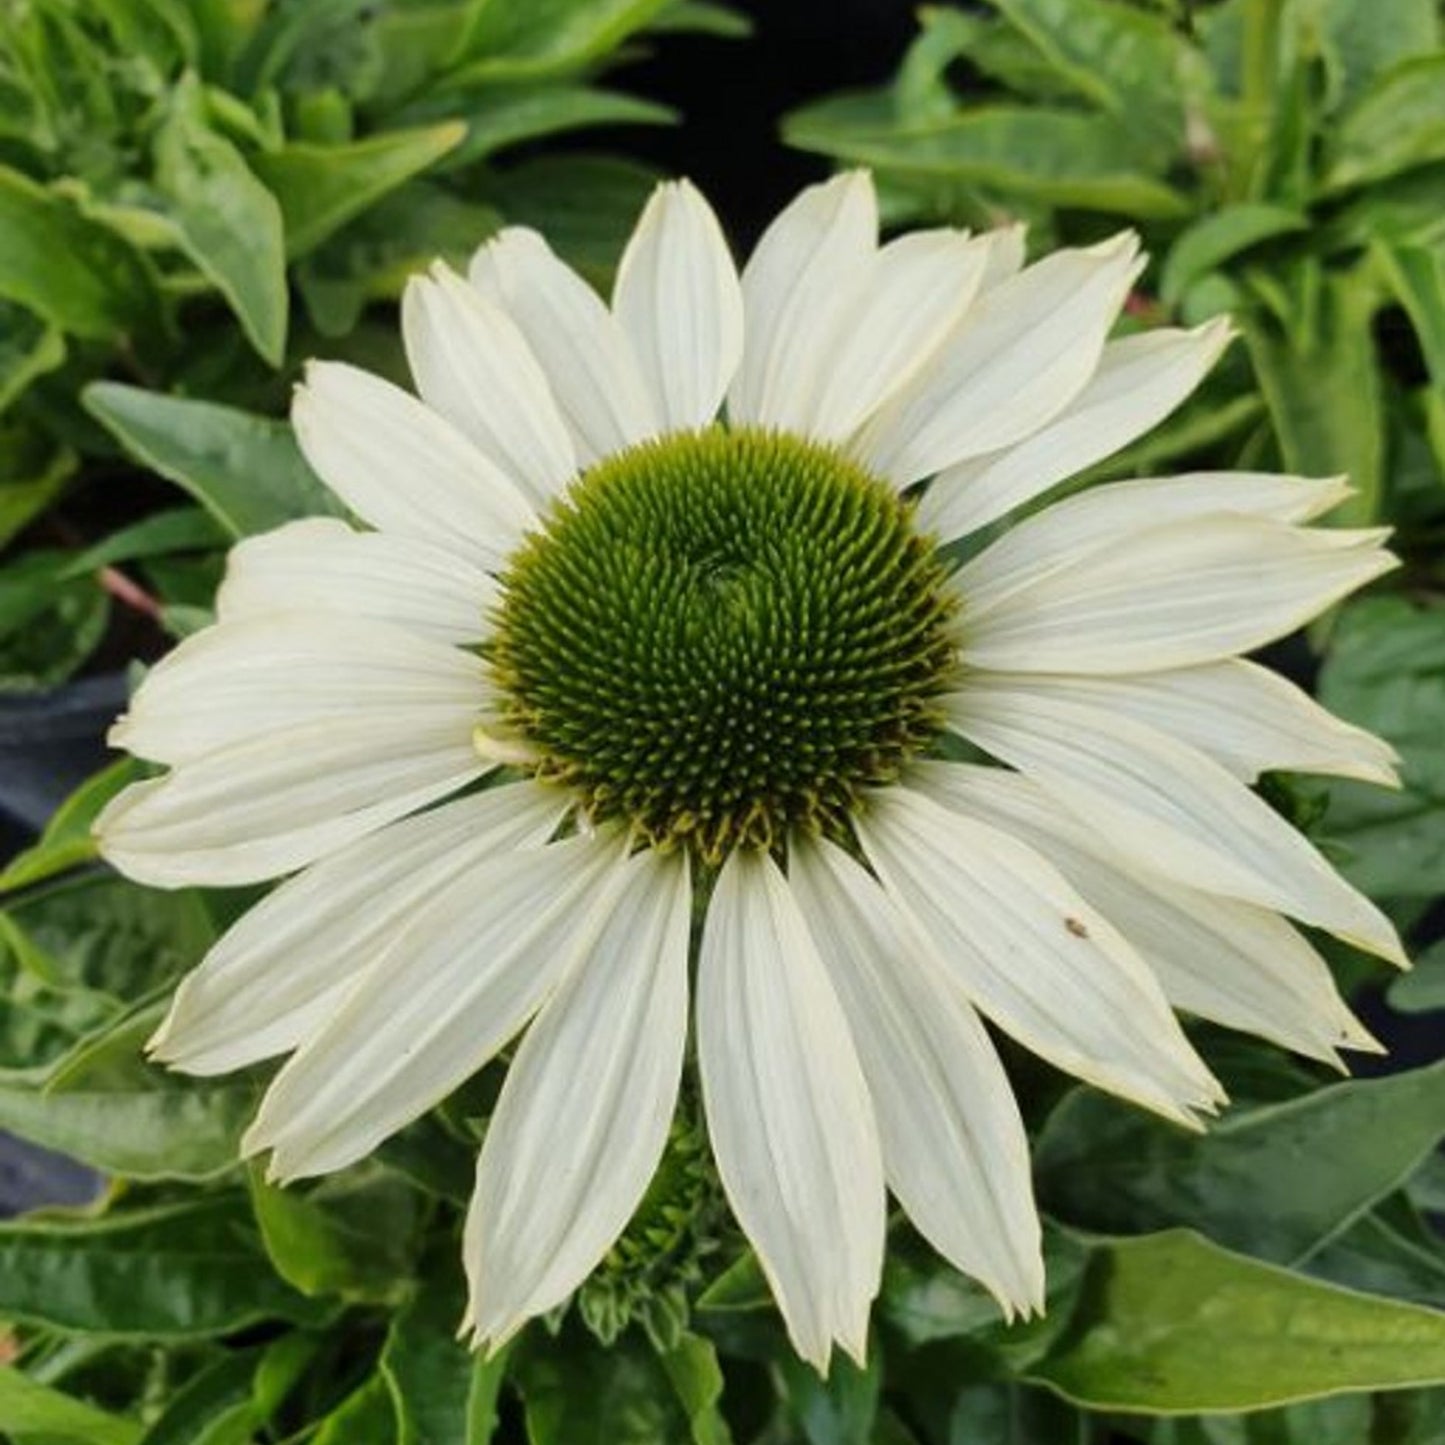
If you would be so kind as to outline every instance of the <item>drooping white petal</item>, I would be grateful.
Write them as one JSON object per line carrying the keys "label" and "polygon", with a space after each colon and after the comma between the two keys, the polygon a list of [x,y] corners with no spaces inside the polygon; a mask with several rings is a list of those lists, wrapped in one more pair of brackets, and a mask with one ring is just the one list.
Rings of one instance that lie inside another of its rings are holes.
{"label": "drooping white petal", "polygon": [[302,451],[321,478],[361,519],[383,532],[430,542],[482,568],[497,568],[537,517],[517,484],[449,422],[408,393],[381,378],[342,363],[311,362],[293,401],[292,419]]}
{"label": "drooping white petal", "polygon": [[525,1322],[564,1300],[601,1260],[631,1219],[659,1163],[674,1113],[687,1035],[690,892],[685,859],[646,850],[626,864],[627,878],[591,954],[563,981],[528,1031],[512,1063],[484,1140],[462,1250],[471,1288],[467,1317],[477,1343],[499,1346]]}
{"label": "drooping white petal", "polygon": [[660,417],[625,331],[590,285],[555,255],[540,234],[526,227],[506,227],[475,253],[468,273],[473,286],[512,317],[542,368],[570,431],[582,466],[657,433]]}
{"label": "drooping white petal", "polygon": [[1261,907],[1210,894],[1139,871],[1098,832],[1063,812],[1036,784],[1014,772],[966,765],[931,763],[916,767],[909,782],[945,805],[1015,834],[1048,858],[1082,894],[1118,927],[1157,976],[1171,1004],[1227,1026],[1260,1035],[1308,1056],[1336,1063],[1340,1047],[1377,1051],[1379,1047],[1347,1007],[1324,960],[1286,920]]}
{"label": "drooping white petal", "polygon": [[1002,831],[953,812],[907,787],[880,790],[856,825],[865,850],[890,895],[981,1011],[1030,1049],[1078,1077],[1195,1128],[1194,1110],[1212,1110],[1224,1095],[1183,1034],[1154,976],[1116,929],[1080,897],[1056,869],[1031,848]]}
{"label": "drooping white petal", "polygon": [[1047,425],[1009,449],[964,461],[939,473],[918,506],[918,525],[946,540],[974,531],[1110,455],[1162,421],[1197,387],[1233,335],[1227,320],[1217,319],[1190,331],[1159,329],[1106,344],[1096,372],[1071,403]]}
{"label": "drooping white petal", "polygon": [[1031,1188],[1028,1140],[1006,1075],[977,1013],[928,950],[909,937],[880,885],[843,851],[826,842],[795,841],[790,850],[789,880],[846,1015],[877,1116],[887,1181],[916,1227],[952,1264],[984,1283],[1009,1317],[1042,1308],[1044,1283],[1040,1230]]}
{"label": "drooping white petal", "polygon": [[452,724],[464,734],[490,695],[477,656],[382,623],[322,613],[286,612],[217,624],[189,637],[151,669],[110,734],[110,743],[157,762],[184,765],[208,754],[301,725],[350,718],[397,726],[406,719],[423,728]]}
{"label": "drooping white petal", "polygon": [[569,481],[576,471],[576,453],[545,375],[515,322],[499,307],[440,262],[425,276],[412,277],[403,293],[401,319],[406,354],[419,393],[428,406],[446,418],[521,486],[534,504],[543,504]]}
{"label": "drooping white petal", "polygon": [[718,219],[700,192],[686,180],[659,185],[644,210],[620,260],[612,308],[636,355],[665,428],[684,429],[704,426],[715,417],[743,351],[743,302],[737,273]]}
{"label": "drooping white petal", "polygon": [[841,441],[859,428],[877,408],[922,369],[963,316],[975,296],[988,261],[990,241],[960,232],[934,229],[905,235],[883,246],[854,282],[852,294],[838,297],[832,333],[819,325],[821,347],[808,383],[778,398],[772,423],[821,440]]}
{"label": "drooping white petal", "polygon": [[115,798],[98,817],[94,830],[103,856],[132,879],[158,887],[252,884],[288,873],[460,788],[489,769],[473,748],[469,721],[419,724],[414,717],[380,718],[361,715],[296,725],[213,752],[179,767],[165,777],[134,784]]}
{"label": "drooping white petal", "polygon": [[359,1159],[396,1130],[432,1106],[485,1064],[527,1021],[569,971],[591,948],[612,905],[622,854],[615,838],[578,838],[497,858],[453,883],[381,954],[347,996],[327,1026],[309,1038],[277,1075],[242,1143],[247,1155],[271,1149],[270,1176],[282,1180],[331,1172]]}
{"label": "drooping white petal", "polygon": [[1403,952],[1391,923],[1365,897],[1345,882],[1296,829],[1221,767],[1196,750],[1130,718],[1003,678],[971,675],[947,702],[950,723],[975,743],[1026,774],[1089,827],[1099,829],[1139,867],[1193,886],[1277,910],[1329,931],[1383,957],[1403,963]]}
{"label": "drooping white petal", "polygon": [[[1101,485],[1064,499],[1014,525],[955,573],[954,582],[972,614],[981,616],[1004,597],[1032,587],[1091,553],[1107,553],[1162,525],[1224,513],[1271,519],[1284,523],[1302,523],[1332,508],[1351,491],[1344,478],[1312,479],[1268,473],[1185,473],[1174,477],[1137,479]],[[1314,534],[1319,538],[1360,535],[1341,532]]]}
{"label": "drooping white petal", "polygon": [[1013,671],[1111,674],[1191,666],[1254,649],[1291,632],[1325,608],[1397,565],[1392,555],[1374,546],[1374,534],[1345,546],[1336,530],[1297,528],[1262,518],[1218,515],[1165,524],[1130,537],[1124,546],[1096,550],[978,609],[964,605],[962,657],[972,667]]}
{"label": "drooping white petal", "polygon": [[1107,333],[1138,271],[1136,238],[1127,234],[1099,248],[1059,251],[985,293],[926,369],[867,424],[855,445],[866,465],[902,487],[963,460],[1012,445],[1043,426],[1070,403],[1096,370]]}
{"label": "drooping white petal", "polygon": [[1246,785],[1268,770],[1286,770],[1332,774],[1395,786],[1394,749],[1365,731],[1338,720],[1296,686],[1261,666],[1237,658],[1188,668],[1110,677],[1051,674],[999,674],[996,679],[1015,692],[1053,697],[1132,717],[1202,751]]}
{"label": "drooping white petal", "polygon": [[744,355],[728,393],[728,416],[734,424],[782,425],[795,396],[811,393],[817,382],[817,369],[835,333],[839,299],[849,294],[869,267],[877,247],[877,203],[870,174],[852,170],[802,191],[768,226],[744,268],[741,281],[745,316]]}
{"label": "drooping white petal", "polygon": [[288,880],[242,916],[180,985],[166,1019],[147,1046],[160,1061],[193,1074],[220,1074],[296,1048],[329,1021],[359,977],[440,891],[499,854],[543,843],[560,820],[564,804],[555,790],[524,781],[477,793],[390,825],[315,864]]}
{"label": "drooping white petal", "polygon": [[708,1128],[722,1183],[735,1215],[759,1257],[798,1354],[825,1371],[835,1339],[855,1360],[864,1357],[869,1305],[879,1286],[884,1232],[885,1188],[877,1127],[847,1022],[786,882],[766,853],[738,849],[725,864],[709,904],[698,970],[697,1034],[699,1063]]}
{"label": "drooping white petal", "polygon": [[476,642],[489,630],[485,620],[497,596],[493,577],[449,549],[394,533],[360,532],[335,519],[311,517],[241,541],[228,555],[225,578],[216,595],[217,618],[224,624],[279,613],[318,612],[390,623],[435,641],[460,644]]}

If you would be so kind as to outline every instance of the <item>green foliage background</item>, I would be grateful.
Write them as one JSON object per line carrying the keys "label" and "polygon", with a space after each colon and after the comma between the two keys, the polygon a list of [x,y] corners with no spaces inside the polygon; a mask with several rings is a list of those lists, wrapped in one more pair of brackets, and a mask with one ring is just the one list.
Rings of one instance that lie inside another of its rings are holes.
{"label": "green foliage background", "polygon": [[[0,877],[0,1126],[95,1165],[110,1181],[94,1206],[0,1223],[0,1435],[21,1445],[507,1445],[1445,1445],[1445,1062],[1355,1083],[1216,1029],[1192,1029],[1236,1104],[1207,1137],[1188,1136],[1010,1053],[1048,1222],[1049,1312],[1007,1328],[990,1301],[897,1224],[866,1371],[838,1362],[826,1382],[792,1358],[754,1263],[721,1208],[692,1101],[685,1101],[662,1171],[627,1234],[575,1302],[488,1362],[459,1347],[458,1225],[497,1081],[489,1070],[361,1167],[281,1192],[234,1158],[265,1072],[186,1081],[145,1065],[138,1054],[174,982],[251,898],[237,891],[141,891],[94,865],[88,823],[135,769],[121,761],[86,784]],[[227,543],[328,505],[281,419],[299,360],[318,352],[401,374],[391,303],[405,274],[439,254],[459,260],[504,219],[530,222],[602,285],[653,175],[634,159],[570,151],[565,131],[671,116],[599,79],[619,59],[684,27],[745,43],[732,13],[689,0],[11,0],[0,12],[0,541],[0,692],[36,692],[72,676],[103,641],[113,598],[139,595],[174,636],[204,624]],[[1351,521],[1394,525],[1406,568],[1314,629],[1320,698],[1401,750],[1403,790],[1274,778],[1270,792],[1421,945],[1418,969],[1388,985],[1398,1013],[1445,1009],[1445,952],[1432,911],[1445,877],[1445,611],[1440,604],[1445,495],[1445,24],[1437,0],[989,0],[971,8],[924,8],[917,40],[889,86],[814,102],[785,120],[792,146],[877,170],[892,226],[1029,220],[1034,249],[1139,226],[1156,257],[1126,324],[1191,323],[1228,309],[1245,339],[1179,415],[1072,487],[1115,476],[1219,466],[1352,475]],[[1343,984],[1378,995],[1379,972],[1335,948]],[[115,531],[71,535],[86,510],[122,519]]]}

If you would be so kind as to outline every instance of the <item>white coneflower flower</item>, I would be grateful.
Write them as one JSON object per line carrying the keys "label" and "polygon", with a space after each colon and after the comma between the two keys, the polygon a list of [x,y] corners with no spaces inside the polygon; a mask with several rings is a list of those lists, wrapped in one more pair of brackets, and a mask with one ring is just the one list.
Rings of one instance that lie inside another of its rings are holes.
{"label": "white coneflower flower", "polygon": [[[358,521],[303,520],[234,549],[213,625],[152,670],[114,739],[171,771],[123,793],[98,824],[106,857],[156,886],[244,884],[294,874],[238,922],[182,985],[153,1050],[174,1067],[208,1075],[289,1053],[245,1141],[284,1180],[342,1168],[439,1101],[525,1029],[485,1138],[465,1238],[473,1338],[492,1346],[575,1290],[625,1228],[662,1154],[685,1062],[692,913],[704,906],[693,1008],[704,1107],[720,1178],[802,1355],[824,1368],[834,1342],[861,1357],[882,1260],[887,1188],[942,1255],[990,1289],[1008,1316],[1041,1308],[1043,1277],[1025,1131],[980,1014],[1062,1069],[1186,1124],[1224,1097],[1176,1022],[1171,1004],[1320,1058],[1371,1044],[1292,918],[1399,962],[1392,926],[1249,788],[1263,769],[1309,769],[1389,782],[1390,751],[1239,655],[1287,632],[1392,565],[1379,533],[1305,527],[1344,493],[1339,482],[1219,472],[1098,487],[1027,517],[952,573],[935,546],[978,531],[1152,427],[1193,389],[1227,341],[1224,324],[1106,339],[1140,265],[1132,236],[1023,265],[1019,233],[920,232],[879,247],[872,182],[857,172],[805,191],[771,226],[739,279],[713,212],[688,183],[658,188],[625,251],[610,309],[530,231],[507,229],[476,255],[468,281],[441,267],[407,288],[402,325],[419,398],[344,364],[314,364],[294,403],[305,455]],[[953,733],[994,762],[946,762]]]}

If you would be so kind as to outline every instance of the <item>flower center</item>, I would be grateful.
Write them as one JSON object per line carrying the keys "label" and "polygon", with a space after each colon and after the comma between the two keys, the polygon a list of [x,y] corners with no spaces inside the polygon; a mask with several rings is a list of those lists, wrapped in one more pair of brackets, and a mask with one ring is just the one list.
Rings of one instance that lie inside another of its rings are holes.
{"label": "flower center", "polygon": [[602,461],[579,478],[507,564],[490,661],[502,694],[502,725],[520,735],[539,775],[572,786],[592,820],[626,819],[652,844],[685,843],[714,864],[736,846],[770,846],[795,828],[841,830],[863,786],[894,781],[906,759],[932,741],[941,726],[935,703],[953,675],[955,651],[946,627],[952,607],[932,543],[913,529],[910,507],[890,488],[833,449],[784,434],[719,426],[645,442]]}

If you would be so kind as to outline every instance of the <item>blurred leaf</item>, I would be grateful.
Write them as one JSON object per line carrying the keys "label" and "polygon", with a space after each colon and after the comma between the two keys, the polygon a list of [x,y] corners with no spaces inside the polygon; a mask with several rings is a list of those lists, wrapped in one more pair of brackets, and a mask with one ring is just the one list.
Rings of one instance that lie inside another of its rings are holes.
{"label": "blurred leaf", "polygon": [[109,766],[85,781],[64,801],[50,818],[37,842],[14,857],[0,873],[0,891],[9,891],[34,884],[96,857],[96,846],[91,834],[91,826],[102,808],[126,786],[142,775],[136,760],[126,758]]}
{"label": "blurred leaf", "polygon": [[77,468],[77,458],[69,448],[55,445],[40,429],[17,421],[9,423],[0,421],[0,546],[6,545],[60,496]]}
{"label": "blurred leaf", "polygon": [[1090,1408],[1169,1413],[1253,1409],[1347,1391],[1437,1383],[1445,1379],[1445,1313],[1335,1288],[1227,1251],[1184,1229],[1095,1245],[1075,1315],[1046,1355],[1026,1369],[1027,1376]]}
{"label": "blurred leaf", "polygon": [[0,1080],[0,1127],[97,1168],[135,1180],[202,1180],[216,1177],[237,1167],[240,1135],[259,1102],[259,1089],[246,1075],[199,1080],[184,1079],[144,1061],[139,1050],[159,1020],[156,1010],[124,1023],[96,1044],[82,1044],[59,1066],[57,1080],[46,1090],[30,1082]]}
{"label": "blurred leaf", "polygon": [[866,1368],[860,1368],[845,1357],[832,1361],[826,1381],[809,1365],[789,1353],[779,1359],[777,1367],[785,1411],[807,1445],[870,1445],[878,1410],[882,1373],[880,1353],[875,1349]]}
{"label": "blurred leaf", "polygon": [[1372,281],[1363,267],[1350,272],[1324,272],[1312,258],[1288,279],[1295,283],[1287,325],[1280,326],[1257,308],[1246,308],[1238,317],[1276,430],[1285,471],[1310,476],[1348,475],[1356,493],[1334,514],[1337,520],[1360,526],[1379,519],[1384,466],[1384,426],[1379,374],[1370,327],[1379,299]]}
{"label": "blurred leaf", "polygon": [[748,16],[723,4],[712,3],[708,0],[673,0],[649,23],[648,30],[652,33],[688,33],[712,35],[719,38],[744,39],[752,33],[753,27]]}
{"label": "blurred leaf", "polygon": [[249,1174],[253,1208],[272,1264],[281,1277],[308,1296],[337,1295],[350,1300],[393,1301],[409,1281],[419,1219],[418,1194],[403,1181],[369,1170],[322,1182],[307,1191],[270,1185],[254,1167]]}
{"label": "blurred leaf", "polygon": [[83,337],[107,339],[154,323],[160,309],[151,269],[140,252],[107,227],[83,214],[71,200],[0,164],[0,297],[26,306],[59,329]]}
{"label": "blurred leaf", "polygon": [[1433,247],[1405,244],[1390,245],[1377,241],[1371,252],[1396,299],[1408,314],[1417,336],[1431,379],[1440,392],[1445,393],[1445,240]]}
{"label": "blurred leaf", "polygon": [[187,506],[156,512],[112,534],[77,556],[68,569],[69,576],[89,573],[117,563],[164,556],[179,552],[210,550],[226,546],[231,539],[229,533],[204,509]]}
{"label": "blurred leaf", "polygon": [[1428,1235],[1417,1216],[1402,1225],[1401,1214],[1413,1216],[1413,1208],[1401,1195],[1365,1215],[1311,1256],[1307,1265],[1310,1275],[1358,1290],[1445,1308],[1445,1245]]}
{"label": "blurred leaf", "polygon": [[649,24],[664,8],[668,0],[490,0],[476,10],[472,28],[462,44],[467,63],[451,76],[454,84],[470,84],[482,78],[543,78],[574,72],[616,48],[631,34]]}
{"label": "blurred leaf", "polygon": [[148,1429],[138,1445],[252,1445],[256,1433],[264,1423],[253,1395],[254,1379],[262,1351],[253,1349],[232,1353],[195,1375],[170,1397],[162,1414]]}
{"label": "blurred leaf", "polygon": [[1292,209],[1269,203],[1246,203],[1227,206],[1207,214],[1186,228],[1176,239],[1170,248],[1161,273],[1160,295],[1167,304],[1176,305],[1190,287],[1208,273],[1262,242],[1310,228],[1307,216]]}
{"label": "blurred leaf", "polygon": [[1060,206],[1080,207],[1147,218],[1172,218],[1189,213],[1187,198],[1164,183],[1132,167],[1130,137],[1121,123],[1109,117],[1040,106],[990,105],[926,123],[903,123],[874,101],[839,96],[795,111],[784,120],[784,136],[791,145],[861,164],[941,176]]}
{"label": "blurred leaf", "polygon": [[463,1283],[451,1250],[445,1251],[414,1296],[391,1320],[379,1367],[392,1395],[398,1422],[398,1445],[487,1445],[496,1427],[496,1401],[508,1366],[506,1349],[488,1360],[457,1338],[465,1301]]}
{"label": "blurred leaf", "polygon": [[242,1196],[227,1195],[109,1215],[98,1220],[0,1222],[0,1314],[68,1331],[153,1338],[211,1336],[274,1318],[313,1324],[324,1318],[324,1309],[287,1287],[271,1270]]}
{"label": "blurred leaf", "polygon": [[699,1309],[719,1311],[741,1311],[771,1308],[773,1303],[772,1294],[757,1257],[751,1249],[747,1250],[709,1284],[696,1301]]}
{"label": "blurred leaf", "polygon": [[1350,101],[1370,80],[1399,61],[1437,49],[1441,43],[1441,23],[1437,0],[1373,0],[1369,5],[1357,0],[1320,0],[1315,7],[1321,51],[1337,99]]}
{"label": "blurred leaf", "polygon": [[169,396],[111,382],[98,382],[84,389],[84,406],[143,464],[184,488],[236,537],[270,529],[302,516],[341,513],[340,505],[305,463],[289,425],[214,403]]}
{"label": "blurred leaf", "polygon": [[623,246],[658,178],[650,169],[633,162],[605,156],[575,157],[546,157],[518,165],[496,178],[494,198],[509,222],[531,226],[543,233],[555,250],[598,285],[609,284]]}
{"label": "blurred leaf", "polygon": [[288,304],[282,212],[277,200],[252,171],[234,145],[205,124],[203,100],[193,76],[179,88],[156,141],[156,180],[168,203],[168,215],[176,226],[176,239],[193,262],[223,294],[254,347],[273,367],[281,365],[285,346]]}
{"label": "blurred leaf", "polygon": [[1043,1206],[1071,1224],[1108,1233],[1141,1232],[1176,1223],[1196,1228],[1223,1245],[1281,1263],[1296,1263],[1377,1201],[1397,1188],[1445,1135],[1445,1063],[1380,1079],[1343,1082],[1289,1101],[1230,1118],[1201,1136],[1184,1132],[1087,1090],[1074,1091],[1051,1115],[1034,1153]]}
{"label": "blurred leaf", "polygon": [[1445,871],[1445,609],[1414,605],[1402,597],[1369,597],[1347,604],[1341,611],[1319,679],[1319,698],[1329,710],[1380,735],[1401,753],[1402,788],[1397,792],[1338,779],[1330,781],[1326,836],[1337,845],[1338,864],[1353,883],[1380,898],[1436,897]]}
{"label": "blurred leaf", "polygon": [[63,1442],[74,1442],[78,1445],[138,1445],[143,1429],[138,1423],[100,1409],[28,1378],[12,1365],[0,1366],[0,1432],[13,1439],[36,1437],[37,1445],[59,1445]]}
{"label": "blurred leaf", "polygon": [[292,259],[309,253],[357,215],[371,208],[380,198],[428,168],[460,142],[467,131],[454,121],[428,128],[384,133],[358,141],[332,145],[295,143],[255,156],[254,168],[278,201],[284,222],[286,255]]}
{"label": "blurred leaf", "polygon": [[541,86],[529,83],[515,86],[490,86],[455,107],[466,126],[463,142],[447,156],[441,170],[452,170],[475,162],[517,143],[595,125],[667,124],[677,120],[677,112],[670,107],[617,92],[580,85],[551,84]]}
{"label": "blurred leaf", "polygon": [[727,1445],[729,1437],[713,1402],[706,1402],[716,1380],[707,1365],[713,1349],[705,1342],[688,1335],[669,1356],[660,1356],[631,1331],[606,1350],[578,1330],[522,1353],[511,1377],[523,1395],[530,1445],[687,1445]]}
{"label": "blurred leaf", "polygon": [[1141,127],[1162,143],[1161,159],[1169,158],[1183,140],[1183,99],[1198,63],[1187,42],[1164,20],[1113,0],[989,0],[1076,90],[1133,127]]}
{"label": "blurred leaf", "polygon": [[193,65],[199,60],[199,35],[185,0],[92,0],[93,7],[113,32],[122,50],[144,56],[160,73],[169,73],[178,62]]}
{"label": "blurred leaf", "polygon": [[65,578],[70,554],[40,550],[28,552],[0,568],[0,693],[34,693],[63,683],[82,666],[103,637],[109,616],[109,599],[92,577]]}
{"label": "blurred leaf", "polygon": [[1439,940],[1414,959],[1414,968],[1392,980],[1387,991],[1387,998],[1392,1008],[1405,1013],[1421,1013],[1445,1008],[1445,940]]}
{"label": "blurred leaf", "polygon": [[1404,61],[1379,76],[1346,113],[1332,137],[1326,182],[1330,189],[1339,190],[1386,177],[1431,161],[1445,159],[1445,51]]}
{"label": "blurred leaf", "polygon": [[13,304],[0,301],[0,412],[4,411],[36,378],[56,369],[65,360],[66,348],[62,334],[33,313]]}
{"label": "blurred leaf", "polygon": [[400,1445],[394,1406],[385,1382],[380,1375],[373,1375],[342,1402],[321,1424],[308,1445]]}

